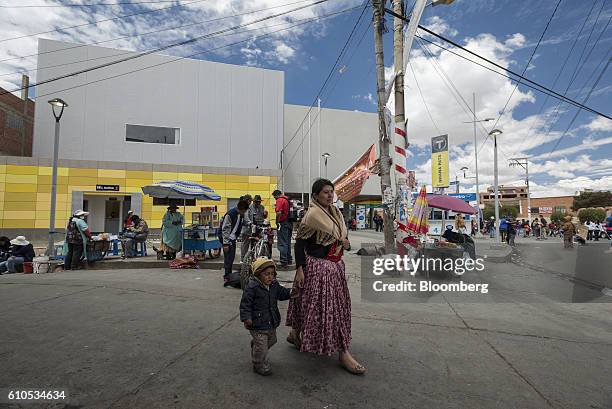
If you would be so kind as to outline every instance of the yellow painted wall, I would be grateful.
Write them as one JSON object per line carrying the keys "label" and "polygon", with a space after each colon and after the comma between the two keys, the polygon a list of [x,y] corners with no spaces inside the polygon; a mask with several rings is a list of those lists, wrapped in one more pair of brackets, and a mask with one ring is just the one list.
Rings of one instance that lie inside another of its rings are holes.
{"label": "yellow painted wall", "polygon": [[[108,192],[108,196],[141,192],[141,187],[158,181],[169,180],[187,180],[202,183],[214,189],[222,198],[220,202],[198,201],[196,207],[186,207],[186,222],[191,222],[191,212],[198,212],[201,206],[217,205],[221,216],[227,211],[227,198],[234,199],[248,193],[254,196],[258,194],[262,196],[262,203],[269,212],[269,218],[274,225],[274,201],[270,194],[277,188],[277,178],[273,176],[255,176],[139,171],[104,169],[58,168],[56,220],[56,228],[62,228],[71,214],[72,191],[95,192],[96,184],[120,185],[120,192]],[[51,167],[11,165],[0,165],[0,228],[48,228],[51,191]],[[153,206],[153,199],[143,195],[142,215],[151,228],[159,228],[166,210],[165,206]]]}

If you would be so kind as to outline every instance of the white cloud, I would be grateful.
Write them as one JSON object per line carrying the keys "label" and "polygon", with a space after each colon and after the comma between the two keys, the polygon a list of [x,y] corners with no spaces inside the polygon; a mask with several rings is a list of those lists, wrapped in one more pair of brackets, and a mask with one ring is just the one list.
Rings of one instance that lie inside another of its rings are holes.
{"label": "white cloud", "polygon": [[612,190],[612,176],[606,176],[596,179],[584,176],[579,176],[579,177],[563,179],[557,181],[553,183],[540,185],[534,182],[529,184],[532,193],[532,197],[562,196],[573,195],[577,192],[582,191],[585,189],[602,190]]}
{"label": "white cloud", "polygon": [[[99,43],[103,46],[131,51],[143,51],[213,32],[306,5],[308,1],[288,5],[286,0],[250,0],[238,1],[216,0],[193,0],[190,4],[131,17],[84,26],[77,29],[67,29],[60,32],[55,31],[39,36],[51,39],[84,44]],[[138,5],[106,7],[3,8],[0,14],[0,40],[23,36],[28,37],[0,42],[0,60],[8,60],[0,62],[0,87],[7,89],[17,88],[21,81],[21,72],[28,71],[32,83],[36,82],[36,57],[14,58],[37,53],[37,36],[30,34],[55,30],[61,27],[85,24],[118,16],[156,10],[176,5],[172,3],[143,3]],[[211,51],[215,55],[225,58],[233,54],[241,55],[245,64],[269,65],[287,64],[297,59],[303,37],[312,35],[320,36],[334,20],[330,19],[295,27],[276,33],[271,32],[290,27],[299,20],[335,12],[358,4],[357,0],[338,0],[298,11],[249,26],[227,35],[201,40],[196,43],[166,50],[164,54],[186,56],[264,34],[271,34],[250,45],[243,44]],[[73,52],[66,52],[67,63],[82,60]],[[58,5],[56,0],[38,0],[31,4]],[[129,37],[135,34],[149,33],[154,31],[159,32],[137,37]],[[196,58],[209,58],[210,54],[201,54]],[[64,68],[69,72],[71,65]]]}
{"label": "white cloud", "polygon": [[524,45],[526,40],[523,34],[519,33],[516,33],[512,35],[504,42],[506,46],[514,49],[518,49]]}
{"label": "white cloud", "polygon": [[601,131],[612,132],[612,120],[599,116],[598,116],[585,126],[590,130],[593,131]]}
{"label": "white cloud", "polygon": [[448,23],[445,20],[438,16],[433,16],[428,18],[426,23],[424,26],[430,30],[438,34],[443,35],[448,35],[452,37],[456,36],[459,32],[455,29],[450,27]]}
{"label": "white cloud", "polygon": [[595,150],[602,149],[603,146],[607,145],[612,144],[612,137],[597,139],[585,138],[580,144],[559,150],[555,150],[552,154],[547,153],[537,156],[536,156],[531,159],[546,159],[551,158],[568,156],[582,151],[589,150]]}
{"label": "white cloud", "polygon": [[276,44],[274,51],[269,53],[269,55],[274,57],[280,62],[284,64],[288,64],[290,60],[295,54],[295,50],[291,47],[279,40]]}

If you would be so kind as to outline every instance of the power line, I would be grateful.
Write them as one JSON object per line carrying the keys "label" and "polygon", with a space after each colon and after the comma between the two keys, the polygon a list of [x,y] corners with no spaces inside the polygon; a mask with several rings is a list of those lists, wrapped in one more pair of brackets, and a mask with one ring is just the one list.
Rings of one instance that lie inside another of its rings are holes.
{"label": "power line", "polygon": [[[579,103],[550,89],[511,70],[474,52],[447,38],[430,30],[423,26],[419,25],[418,28],[474,56],[521,79],[522,80],[535,86],[541,88],[540,92],[546,91],[567,103],[570,104],[581,107],[588,111],[611,120],[611,117]],[[386,12],[404,20],[405,21],[409,20],[403,16],[399,16],[389,9],[385,9]],[[441,48],[449,50],[430,41],[425,40]],[[467,59],[469,61],[474,62],[474,61]]]}
{"label": "power line", "polygon": [[[572,126],[582,110],[578,109],[576,113],[562,135],[557,141],[555,145],[547,157],[549,158],[559,145]],[[609,57],[608,61],[595,82],[591,88],[589,92],[584,99],[584,103],[588,100],[601,79],[608,68],[612,59],[612,57]]]}
{"label": "power line", "polygon": [[[573,83],[579,71],[577,72],[578,67],[582,67],[580,63],[585,52],[588,47],[588,44],[593,33],[595,28],[596,27],[605,4],[605,0],[603,0],[602,5],[599,11],[587,38],[586,42],[573,73],[570,77],[570,83]],[[595,43],[591,50],[587,56],[584,61],[588,60],[589,57],[592,51],[599,40],[599,37],[595,42]],[[602,31],[600,35],[601,36],[607,27],[607,25]]]}
{"label": "power line", "polygon": [[[531,63],[532,60],[537,50],[555,15],[562,0],[559,0],[556,5],[554,10],[547,22],[545,27],[524,68],[521,76],[524,76]],[[520,79],[516,84],[506,102],[503,108],[494,124],[491,128],[491,130],[495,129],[506,110],[509,103],[511,99],[521,82]],[[488,133],[484,143],[488,140]]]}
{"label": "power line", "polygon": [[179,7],[183,7],[185,6],[203,2],[209,0],[196,0],[189,3],[185,3],[152,10],[143,11],[135,13],[130,14],[122,15],[116,17],[98,20],[89,23],[85,23],[77,25],[62,27],[52,30],[25,35],[4,39],[0,39],[0,43],[34,36],[56,32],[93,25],[104,22],[118,20],[130,17],[147,14],[154,13]]}
{"label": "power line", "polygon": [[[509,79],[514,82],[519,80],[500,72],[493,69],[468,58],[450,49],[440,45],[433,41],[427,39],[418,35],[414,36],[418,38],[452,54],[465,60],[475,64],[496,74]],[[552,98],[561,99],[554,94],[547,91],[537,87],[529,84],[523,83],[522,85],[544,94],[547,95],[554,97]],[[560,100],[574,106],[579,107],[580,105],[579,103],[573,100],[568,98]],[[599,113],[590,109],[586,109],[589,111],[605,117],[607,116]],[[511,72],[509,69],[505,71]],[[539,86],[539,84],[535,84]]]}
{"label": "power line", "polygon": [[[350,69],[353,58],[359,49],[372,24],[372,21],[366,25],[366,28],[362,35],[360,39],[357,43],[348,59],[343,63]],[[333,101],[334,95],[338,95],[333,93],[337,85],[341,80],[344,74],[336,77],[336,80],[327,93],[328,96],[324,96],[325,92],[321,95],[321,99],[329,102]]]}
{"label": "power line", "polygon": [[[585,65],[592,52],[599,42],[604,32],[607,28],[610,22],[611,16],[606,25],[594,43],[589,52],[584,60],[579,59],[573,73],[570,81],[564,91],[564,95],[568,94],[570,88]],[[556,106],[551,115],[554,119],[552,119],[544,136],[545,139],[558,123],[562,116],[560,112],[561,101]],[[608,51],[604,56],[600,62],[595,68],[587,80],[586,80],[581,88],[584,88],[595,74],[599,68],[604,62],[612,47],[610,47]],[[585,48],[583,50],[582,56],[588,44],[585,44]]]}
{"label": "power line", "polygon": [[75,4],[68,4],[34,5],[0,5],[0,8],[18,9],[19,8],[54,8],[75,7],[80,8],[87,7],[110,6],[115,6],[148,4],[169,3],[175,3],[179,0],[152,0],[148,1],[128,2],[104,3]]}
{"label": "power line", "polygon": [[[21,56],[9,58],[0,61],[3,62],[19,59],[23,59],[35,56],[43,55],[75,49],[120,40],[131,38],[141,37],[166,31],[207,23],[219,21],[230,18],[257,13],[258,12],[271,10],[305,2],[309,2],[311,0],[301,0],[282,5],[230,15],[219,17],[212,19],[189,23],[180,25],[147,32],[145,33],[119,37],[87,44],[83,44],[73,45],[69,47]],[[40,69],[55,68],[56,67],[107,58],[111,56],[103,56],[105,57],[100,57],[88,59],[62,64],[44,67]],[[23,72],[23,70],[13,72],[0,75],[1,76],[16,74]],[[39,69],[28,69],[27,71],[31,72],[38,71]],[[133,52],[117,54],[120,55],[129,54]]]}
{"label": "power line", "polygon": [[[347,39],[323,84],[313,101],[301,122],[296,129],[293,135],[287,143],[283,144],[283,148],[281,150],[281,170],[289,167],[295,158],[304,141],[303,137],[300,142],[293,155],[286,165],[282,162],[282,158],[284,151],[287,147],[295,138],[308,117],[318,99],[321,95],[339,63],[342,57],[345,53],[350,42],[369,4],[370,0],[365,0],[361,13],[351,30]],[[319,115],[318,111],[313,121],[315,124]],[[283,173],[283,179],[284,177],[284,171]],[[284,185],[284,178],[283,183]]]}
{"label": "power line", "polygon": [[300,22],[291,26],[264,34],[259,36],[251,37],[232,43],[198,52],[190,55],[148,66],[137,69],[119,74],[91,81],[59,90],[55,90],[47,94],[37,95],[38,98],[51,95],[70,90],[120,77],[142,71],[179,61],[217,50],[227,48],[239,44],[264,38],[280,32],[289,30],[295,27],[316,21],[342,14],[349,11],[353,11],[361,6],[357,6],[328,14],[301,20],[296,20]]}
{"label": "power line", "polygon": [[[438,62],[432,52],[424,44],[422,40],[429,41],[421,37],[417,36],[417,42],[428,58],[427,59],[432,65],[434,69],[450,92],[459,106],[466,114],[470,120],[475,116],[476,116],[471,107],[463,97],[453,82]],[[488,135],[488,131],[480,121],[478,124],[483,131],[484,135]],[[500,151],[506,159],[508,156],[501,148]],[[470,163],[470,167],[473,163],[474,159],[472,158]],[[479,153],[484,145],[481,146],[478,152]],[[476,144],[473,149],[477,149]]]}
{"label": "power line", "polygon": [[309,114],[314,106],[317,102],[327,84],[334,73],[337,66],[345,52],[349,43],[351,40],[360,21],[363,16],[369,2],[369,0],[366,0],[361,13],[355,24],[350,32],[348,37],[331,69],[319,91],[312,102],[308,111],[293,135],[287,143],[283,144],[283,148],[280,150],[282,151],[294,140],[298,133],[300,128],[304,123]]}
{"label": "power line", "polygon": [[40,85],[56,81],[110,66],[152,54],[169,49],[197,42],[202,39],[209,38],[213,36],[221,34],[278,17],[321,4],[330,0],[319,0],[310,4],[302,6],[280,13],[268,16],[245,23],[200,36],[176,43],[171,44],[134,55],[99,65],[56,77],[33,84],[26,87],[21,87],[13,90],[0,93],[0,96],[10,92],[17,92],[27,88],[31,88]]}
{"label": "power line", "polygon": [[420,86],[417,79],[416,74],[410,61],[409,62],[409,66],[410,68],[416,83],[420,96],[425,107],[429,117],[432,123],[436,129],[439,135],[443,134],[442,133],[439,128],[432,115],[426,102],[424,97]]}
{"label": "power line", "polygon": [[[570,57],[590,16],[598,0],[594,0],[591,7],[584,20],[578,32],[566,57],[551,86],[554,89],[569,60]],[[521,145],[520,152],[524,145],[525,141],[529,140],[529,138],[536,122],[537,117],[542,113],[549,98],[548,93],[540,107],[540,108],[527,132],[527,136]]]}

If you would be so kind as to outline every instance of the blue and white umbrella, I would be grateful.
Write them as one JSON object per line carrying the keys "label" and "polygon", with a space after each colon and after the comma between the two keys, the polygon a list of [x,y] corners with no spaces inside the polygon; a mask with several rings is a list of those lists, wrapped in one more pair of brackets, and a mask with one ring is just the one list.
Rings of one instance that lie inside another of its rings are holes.
{"label": "blue and white umbrella", "polygon": [[221,197],[208,187],[194,182],[184,181],[163,181],[151,185],[142,187],[143,193],[155,198],[180,199],[190,199],[205,200],[220,201]]}

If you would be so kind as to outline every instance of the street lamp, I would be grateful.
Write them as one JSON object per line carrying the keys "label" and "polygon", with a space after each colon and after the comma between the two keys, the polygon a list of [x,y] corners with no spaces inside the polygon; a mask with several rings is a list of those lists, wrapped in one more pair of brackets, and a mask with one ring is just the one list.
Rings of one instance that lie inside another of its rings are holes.
{"label": "street lamp", "polygon": [[489,136],[493,137],[494,143],[494,183],[495,205],[495,238],[496,243],[500,244],[499,225],[499,206],[498,183],[498,170],[497,147],[497,136],[503,133],[500,129],[494,129],[489,132]]}
{"label": "street lamp", "polygon": [[[480,207],[478,203],[478,191],[476,192],[477,202],[477,208],[478,206],[476,218],[477,217],[476,229],[476,233],[479,233],[480,231],[481,215],[481,211]],[[468,176],[467,177],[466,172],[469,168],[465,166],[459,169],[463,172],[463,178],[466,179],[477,179],[477,177],[475,176]]]}
{"label": "street lamp", "polygon": [[55,132],[53,157],[52,180],[51,196],[50,215],[50,221],[48,238],[47,255],[52,257],[54,250],[54,244],[53,235],[55,232],[55,217],[56,205],[57,183],[58,152],[59,146],[60,120],[63,114],[64,110],[68,105],[65,101],[59,98],[55,98],[47,102],[52,106],[52,112],[55,119]]}
{"label": "street lamp", "polygon": [[[463,122],[466,123],[473,123],[474,148],[475,164],[476,193],[477,197],[477,204],[479,208],[479,215],[480,213],[479,177],[478,166],[478,148],[477,141],[476,124],[478,123],[487,122],[495,120],[494,118],[486,118],[481,120],[477,120],[476,115],[476,100],[475,93],[473,93],[473,121]],[[478,227],[478,231],[480,231],[480,221],[479,219]]]}
{"label": "street lamp", "polygon": [[328,158],[332,155],[326,152],[321,155],[322,156],[324,160],[325,170],[325,178],[329,177],[328,176],[327,168],[328,160]]}

